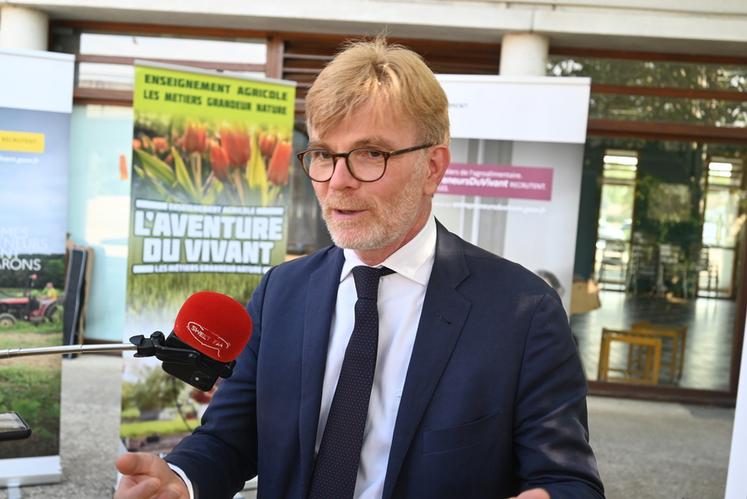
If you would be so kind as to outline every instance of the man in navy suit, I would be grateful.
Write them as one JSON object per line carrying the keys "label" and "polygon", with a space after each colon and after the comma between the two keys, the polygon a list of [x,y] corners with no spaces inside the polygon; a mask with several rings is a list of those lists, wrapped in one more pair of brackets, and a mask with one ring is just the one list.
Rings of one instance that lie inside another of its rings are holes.
{"label": "man in navy suit", "polygon": [[[432,73],[415,53],[379,40],[348,45],[321,73],[305,99],[310,147],[298,156],[312,182],[335,246],[271,269],[262,280],[248,306],[254,325],[254,333],[231,378],[221,384],[196,432],[183,440],[165,460],[145,454],[126,454],[116,464],[125,476],[115,497],[230,498],[249,479],[258,474],[260,498],[504,498],[515,495],[522,499],[604,498],[603,489],[588,440],[585,378],[558,295],[540,278],[525,269],[463,241],[440,225],[431,214],[431,201],[450,161],[447,98]],[[374,273],[373,309],[357,310],[364,294],[359,275]],[[360,366],[372,358],[370,377]]]}

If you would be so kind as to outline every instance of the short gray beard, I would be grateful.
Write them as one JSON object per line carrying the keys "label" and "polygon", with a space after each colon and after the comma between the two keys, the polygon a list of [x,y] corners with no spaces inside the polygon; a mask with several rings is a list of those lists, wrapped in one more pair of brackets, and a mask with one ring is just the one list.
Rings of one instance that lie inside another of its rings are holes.
{"label": "short gray beard", "polygon": [[[330,227],[335,224],[329,222],[328,208],[322,206],[322,213],[328,231],[335,245],[342,248],[365,251],[383,248],[392,244],[398,239],[403,238],[417,220],[422,201],[422,182],[425,177],[425,166],[419,161],[412,176],[400,191],[397,197],[389,204],[383,207],[377,218],[371,226],[367,227],[365,232],[358,234],[344,234],[348,227],[344,225],[338,228]],[[371,207],[369,205],[355,201],[351,202],[339,203],[340,198],[336,198],[336,206],[343,206],[350,209]],[[328,205],[330,201],[328,197],[327,201]]]}

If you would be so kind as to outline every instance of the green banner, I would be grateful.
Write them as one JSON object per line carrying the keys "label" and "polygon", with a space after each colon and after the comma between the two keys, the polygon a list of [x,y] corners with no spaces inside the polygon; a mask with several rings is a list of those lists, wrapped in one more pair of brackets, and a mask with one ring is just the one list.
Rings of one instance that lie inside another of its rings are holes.
{"label": "green banner", "polygon": [[[132,196],[128,265],[126,337],[160,330],[168,334],[181,304],[190,294],[204,289],[225,293],[245,304],[266,270],[285,259],[289,170],[292,165],[292,135],[294,118],[295,86],[289,82],[231,77],[215,73],[186,71],[160,66],[135,66]],[[152,377],[164,376],[157,364],[125,358],[125,386],[123,390],[123,430],[129,448],[154,451],[140,441],[154,431],[147,418],[169,419],[169,410],[178,407],[181,421],[198,412],[189,401],[188,388],[171,389],[171,384],[157,383]],[[169,429],[187,433],[190,425],[177,422]]]}

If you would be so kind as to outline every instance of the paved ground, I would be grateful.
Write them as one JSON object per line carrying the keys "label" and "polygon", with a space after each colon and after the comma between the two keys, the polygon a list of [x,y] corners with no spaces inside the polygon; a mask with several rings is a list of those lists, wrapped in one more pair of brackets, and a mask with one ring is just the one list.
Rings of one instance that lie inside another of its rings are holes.
{"label": "paved ground", "polygon": [[[592,397],[589,401],[591,442],[596,452],[608,499],[721,499],[724,494],[734,411],[729,409]],[[86,355],[63,363],[63,378],[61,451],[64,480],[61,484],[21,488],[22,497],[30,499],[98,499],[111,497],[115,474],[113,465],[118,449],[119,387],[121,376],[121,362],[114,356]],[[8,498],[7,490],[0,490],[0,499]],[[244,493],[244,499],[255,497],[252,492]]]}
{"label": "paved ground", "polygon": [[589,401],[591,443],[596,453],[601,474],[609,499],[712,499],[723,498],[725,488],[734,411],[729,409],[593,397]]}

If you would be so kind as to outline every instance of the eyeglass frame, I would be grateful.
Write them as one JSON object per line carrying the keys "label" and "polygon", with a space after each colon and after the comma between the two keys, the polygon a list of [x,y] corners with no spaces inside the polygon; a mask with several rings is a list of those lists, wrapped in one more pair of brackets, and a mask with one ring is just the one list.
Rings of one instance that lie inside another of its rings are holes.
{"label": "eyeglass frame", "polygon": [[[325,149],[316,147],[299,152],[296,156],[308,178],[312,181],[322,183],[330,181],[334,174],[338,158],[344,158],[346,166],[352,177],[361,182],[374,182],[383,178],[387,168],[389,159],[392,157],[432,147],[437,144],[427,143],[416,146],[390,151],[384,151],[374,147],[360,147],[354,148],[346,153],[334,153]],[[360,150],[373,150],[381,153],[384,158],[384,166],[381,174],[378,178],[370,180],[365,180],[358,178],[351,167],[349,158],[352,153]],[[327,151],[331,157],[329,158],[332,163],[332,169],[329,178],[325,180],[317,180],[312,178],[302,158],[308,153],[314,151]]]}

